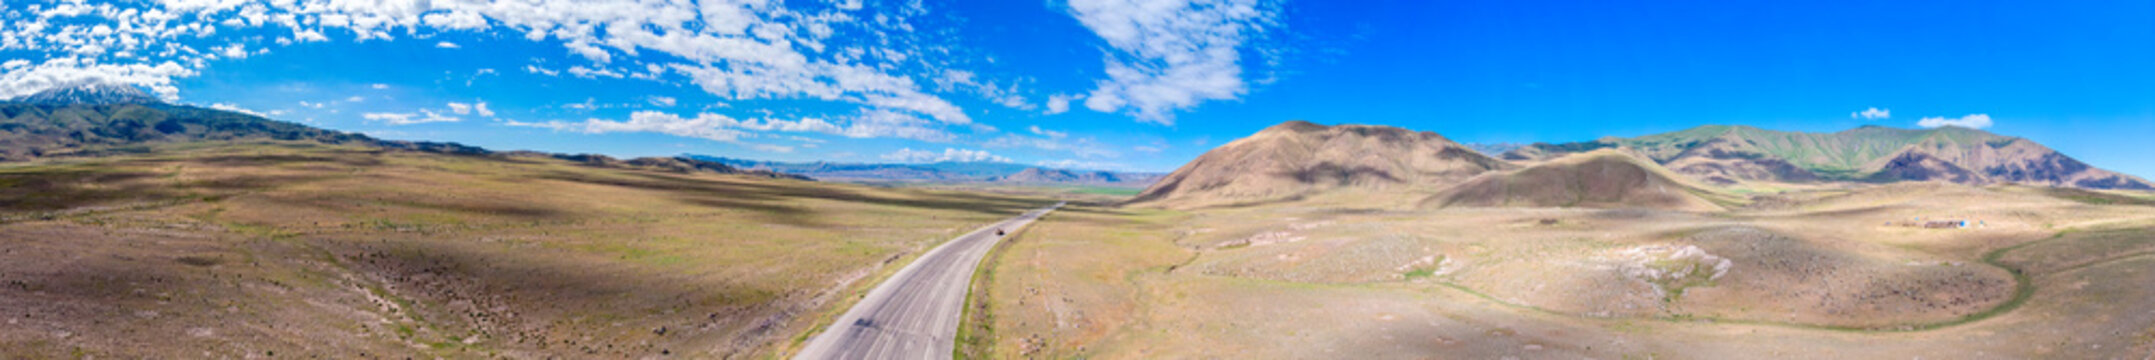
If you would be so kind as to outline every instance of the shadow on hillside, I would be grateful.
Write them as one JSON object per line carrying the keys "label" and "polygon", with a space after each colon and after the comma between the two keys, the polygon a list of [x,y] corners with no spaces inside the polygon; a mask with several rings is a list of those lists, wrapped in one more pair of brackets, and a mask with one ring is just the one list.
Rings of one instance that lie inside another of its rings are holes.
{"label": "shadow on hillside", "polygon": [[166,184],[147,180],[158,175],[146,172],[108,171],[91,168],[71,168],[39,171],[0,173],[0,200],[0,210],[13,211],[49,211],[108,204],[116,202],[156,200],[178,196],[177,192]]}
{"label": "shadow on hillside", "polygon": [[[209,165],[231,167],[277,165],[301,163],[332,163],[349,166],[360,167],[370,167],[377,166],[383,163],[379,158],[366,156],[319,156],[299,154],[261,154],[257,155],[222,155],[206,157],[191,161]],[[364,153],[353,152],[348,155],[360,155]]]}
{"label": "shadow on hillside", "polygon": [[[533,348],[556,352],[578,351],[607,357],[656,354],[665,344],[682,342],[707,343],[677,334],[656,333],[649,329],[672,327],[691,337],[718,337],[726,343],[747,343],[774,325],[782,327],[794,312],[790,307],[811,295],[802,290],[767,289],[663,274],[599,254],[539,252],[479,248],[436,241],[331,241],[323,242],[349,268],[390,284],[397,297],[414,300],[424,318],[441,328],[478,330],[500,346]],[[609,320],[590,323],[592,318]]]}
{"label": "shadow on hillside", "polygon": [[1381,181],[1387,183],[1399,183],[1403,181],[1383,170],[1368,166],[1349,167],[1329,162],[1322,162],[1315,165],[1297,170],[1280,172],[1273,175],[1289,177],[1303,184],[1324,184],[1343,185],[1363,183],[1367,181]]}

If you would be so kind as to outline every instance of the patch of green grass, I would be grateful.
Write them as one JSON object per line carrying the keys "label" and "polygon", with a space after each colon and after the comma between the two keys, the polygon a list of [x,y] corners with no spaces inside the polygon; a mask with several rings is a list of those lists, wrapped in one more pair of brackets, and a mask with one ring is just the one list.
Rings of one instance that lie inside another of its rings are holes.
{"label": "patch of green grass", "polygon": [[1422,268],[1409,271],[1403,274],[1404,278],[1408,280],[1422,279],[1434,276],[1435,268]]}

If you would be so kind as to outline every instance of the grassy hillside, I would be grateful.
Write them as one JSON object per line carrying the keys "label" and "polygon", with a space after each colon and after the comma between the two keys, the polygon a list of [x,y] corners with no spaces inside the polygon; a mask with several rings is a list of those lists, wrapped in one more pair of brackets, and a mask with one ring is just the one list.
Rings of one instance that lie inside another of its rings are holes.
{"label": "grassy hillside", "polygon": [[0,266],[0,309],[8,309],[8,326],[0,326],[0,358],[93,356],[107,358],[276,357],[522,357],[621,358],[671,355],[708,358],[776,355],[796,346],[797,338],[847,306],[867,287],[932,245],[976,226],[1050,202],[1029,197],[860,186],[732,175],[616,169],[542,157],[457,156],[309,142],[185,142],[149,145],[138,154],[0,164]]}
{"label": "grassy hillside", "polygon": [[1748,127],[1715,125],[1633,138],[1606,138],[1590,142],[1559,144],[1538,144],[1513,150],[1503,156],[1512,160],[1539,161],[1602,148],[1621,148],[1644,156],[1673,170],[1705,182],[1729,186],[1753,180],[1771,183],[1812,183],[1820,180],[1849,182],[1945,181],[1970,185],[2017,184],[2092,189],[2155,189],[2155,183],[2094,167],[2030,140],[1959,127],[1908,129],[1869,126],[1833,133],[1785,132]]}
{"label": "grassy hillside", "polygon": [[1676,132],[1605,141],[1633,148],[1658,161],[1667,162],[1695,144],[1718,138],[1739,140],[1765,155],[1787,160],[1802,168],[1831,178],[1854,179],[1870,163],[1893,154],[1905,147],[1931,140],[1954,144],[1971,145],[2010,141],[2015,139],[1963,128],[1951,127],[1923,130],[1899,129],[1873,126],[1832,133],[1815,133],[1776,131],[1747,126],[1708,125]]}
{"label": "grassy hillside", "polygon": [[[375,141],[363,135],[326,130],[285,122],[273,121],[241,113],[161,104],[57,105],[0,102],[0,161],[14,161],[154,142],[225,140],[248,138],[280,140],[309,140],[326,143],[362,143]],[[137,148],[116,149],[122,151],[141,151]]]}

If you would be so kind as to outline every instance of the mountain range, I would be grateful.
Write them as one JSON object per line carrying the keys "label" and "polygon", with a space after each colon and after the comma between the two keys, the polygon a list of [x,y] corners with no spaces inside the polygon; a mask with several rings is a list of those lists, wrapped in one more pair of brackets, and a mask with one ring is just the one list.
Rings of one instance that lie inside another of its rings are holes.
{"label": "mountain range", "polygon": [[114,85],[89,85],[57,88],[7,101],[0,101],[0,161],[24,161],[47,157],[92,156],[109,153],[148,151],[150,144],[204,141],[264,140],[299,141],[367,146],[391,150],[508,158],[554,158],[592,166],[682,172],[706,172],[810,180],[803,176],[760,170],[745,170],[722,164],[679,157],[655,157],[621,160],[594,154],[558,154],[528,151],[499,152],[455,143],[383,140],[360,134],[329,130],[237,112],[163,103],[136,88]]}
{"label": "mountain range", "polygon": [[1714,125],[1634,138],[1608,138],[1587,142],[1530,145],[1506,152],[1502,158],[1512,161],[1539,161],[1604,148],[1613,148],[1640,155],[1672,170],[1711,183],[1724,185],[1757,181],[1793,183],[1847,181],[1870,182],[1921,181],[1937,180],[1970,185],[1983,185],[2013,183],[2057,187],[2148,190],[2155,189],[2147,180],[2096,168],[2027,139],[1994,134],[1980,130],[1951,126],[1928,129],[1905,129],[1871,126],[1831,133],[1786,132],[1751,127]]}
{"label": "mountain range", "polygon": [[[1965,128],[1902,129],[1870,126],[1833,133],[1784,132],[1745,126],[1705,126],[1672,133],[1561,144],[1540,143],[1522,146],[1467,146],[1435,134],[1385,126],[1351,125],[1328,126],[1291,120],[1204,153],[1128,202],[1138,207],[1197,208],[1311,200],[1352,203],[1372,207],[1430,207],[1487,206],[1645,208],[1710,212],[1746,201],[1724,189],[1740,185],[1888,183],[1910,181],[1939,181],[1970,185],[2018,184],[2061,188],[2155,190],[2147,180],[2090,166],[2030,140]],[[1511,148],[1498,157],[1485,156],[1485,150]]]}

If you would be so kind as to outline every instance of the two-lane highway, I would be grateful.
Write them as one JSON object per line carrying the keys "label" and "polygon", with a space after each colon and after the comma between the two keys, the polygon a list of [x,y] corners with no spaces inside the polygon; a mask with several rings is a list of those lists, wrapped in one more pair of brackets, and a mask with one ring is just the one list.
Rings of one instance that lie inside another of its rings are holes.
{"label": "two-lane highway", "polygon": [[811,360],[832,359],[948,359],[953,356],[954,340],[973,273],[982,259],[1002,237],[997,234],[998,230],[1013,232],[1065,204],[1059,203],[1046,208],[1030,211],[963,235],[929,251],[871,290],[864,298],[808,343],[795,359]]}

